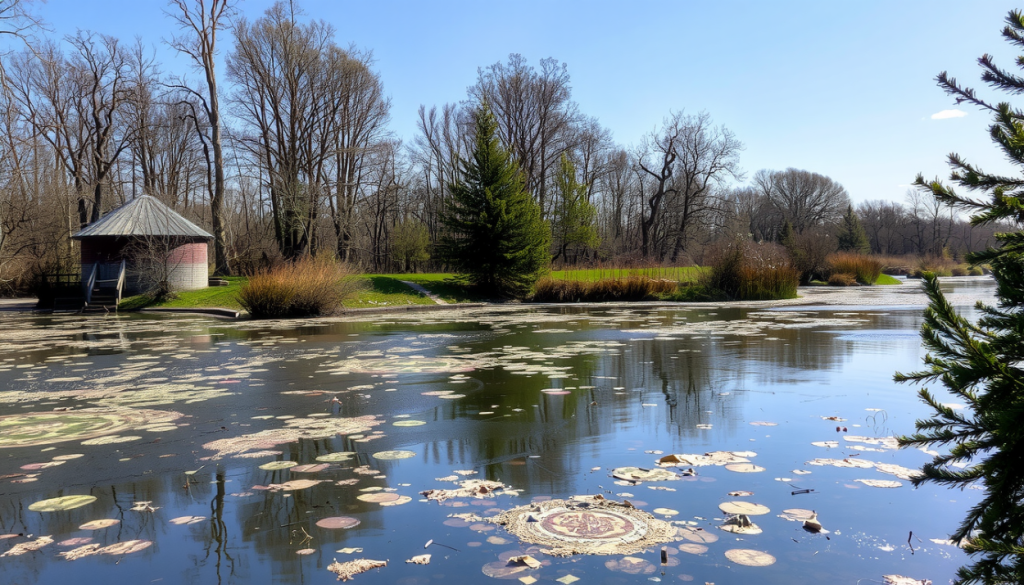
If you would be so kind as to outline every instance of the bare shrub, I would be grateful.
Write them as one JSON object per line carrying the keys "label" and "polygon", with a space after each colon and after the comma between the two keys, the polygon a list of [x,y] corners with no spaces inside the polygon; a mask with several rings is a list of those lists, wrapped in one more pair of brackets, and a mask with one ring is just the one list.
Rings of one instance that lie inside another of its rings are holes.
{"label": "bare shrub", "polygon": [[831,286],[852,286],[856,284],[858,280],[856,276],[852,273],[836,272],[831,275],[828,280],[828,284]]}
{"label": "bare shrub", "polygon": [[534,302],[599,302],[636,301],[656,298],[658,294],[669,294],[675,292],[678,283],[669,280],[655,279],[639,276],[631,276],[624,278],[609,278],[591,282],[574,280],[564,280],[545,278],[538,281],[531,299]]}
{"label": "bare shrub", "polygon": [[240,304],[255,318],[305,317],[332,314],[340,308],[344,300],[356,294],[363,286],[350,265],[327,258],[303,258],[294,262],[282,264],[272,269],[260,271],[250,277],[248,282],[240,289],[238,299]]}
{"label": "bare shrub", "polygon": [[800,274],[792,265],[785,249],[777,244],[736,241],[719,250],[713,257],[711,268],[704,278],[702,284],[709,289],[720,292],[729,298],[737,300],[770,300],[796,297]]}

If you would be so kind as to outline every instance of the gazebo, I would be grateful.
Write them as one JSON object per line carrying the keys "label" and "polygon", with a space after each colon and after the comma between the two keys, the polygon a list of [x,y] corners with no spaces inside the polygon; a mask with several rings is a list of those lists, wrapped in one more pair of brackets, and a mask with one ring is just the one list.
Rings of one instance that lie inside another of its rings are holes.
{"label": "gazebo", "polygon": [[208,286],[208,242],[214,237],[152,196],[142,195],[115,209],[71,237],[81,243],[81,264],[82,284],[88,306],[91,297],[116,289],[117,296],[142,293],[156,280],[170,291],[198,290]]}

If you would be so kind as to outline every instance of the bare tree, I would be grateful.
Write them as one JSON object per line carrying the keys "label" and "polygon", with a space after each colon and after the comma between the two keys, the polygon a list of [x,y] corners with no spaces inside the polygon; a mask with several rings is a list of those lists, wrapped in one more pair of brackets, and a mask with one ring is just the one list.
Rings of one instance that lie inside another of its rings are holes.
{"label": "bare tree", "polygon": [[843,186],[826,176],[803,170],[791,168],[784,171],[759,171],[754,175],[753,184],[774,205],[797,233],[802,233],[808,228],[837,222],[850,203],[848,194]]}
{"label": "bare tree", "polygon": [[225,163],[223,151],[222,126],[216,71],[217,35],[232,12],[232,0],[170,0],[170,5],[177,10],[170,15],[185,33],[171,40],[171,46],[180,52],[189,56],[195,65],[202,70],[205,76],[207,90],[204,94],[190,89],[199,98],[208,122],[213,158],[213,194],[210,202],[215,253],[215,274],[226,275],[232,273],[228,255],[224,216],[225,182]]}
{"label": "bare tree", "polygon": [[571,99],[570,80],[566,64],[552,58],[541,59],[539,71],[528,64],[521,54],[510,54],[507,64],[499,62],[478,71],[478,82],[469,89],[470,98],[476,103],[487,101],[498,123],[498,137],[518,160],[524,175],[526,188],[535,196],[544,214],[553,170],[557,168],[561,154],[574,146],[575,126],[578,117],[577,106]]}

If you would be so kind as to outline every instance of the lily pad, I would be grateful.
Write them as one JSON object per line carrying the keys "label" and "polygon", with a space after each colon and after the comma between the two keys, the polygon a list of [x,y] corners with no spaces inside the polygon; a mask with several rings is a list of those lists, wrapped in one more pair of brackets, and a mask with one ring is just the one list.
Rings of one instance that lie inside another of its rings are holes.
{"label": "lily pad", "polygon": [[689,554],[702,554],[708,551],[708,547],[700,544],[692,543],[683,543],[678,545],[677,546],[678,550]]}
{"label": "lily pad", "polygon": [[290,468],[290,472],[295,473],[316,473],[326,469],[330,466],[324,462],[319,464],[314,464],[298,465]]}
{"label": "lily pad", "polygon": [[294,461],[273,461],[260,465],[259,468],[260,469],[268,471],[274,471],[288,469],[294,467],[298,465],[298,463]]}
{"label": "lily pad", "polygon": [[318,527],[331,530],[342,529],[348,529],[353,528],[359,525],[361,521],[355,518],[343,516],[337,517],[330,517],[319,520],[315,523]]}
{"label": "lily pad", "polygon": [[622,557],[624,558],[610,560],[605,562],[605,567],[610,570],[630,574],[652,574],[657,571],[657,567],[651,562],[641,558],[629,556]]}
{"label": "lily pad", "polygon": [[318,456],[315,461],[328,463],[346,461],[350,460],[354,452],[337,452]]}
{"label": "lily pad", "polygon": [[357,496],[357,499],[361,501],[373,503],[378,503],[393,502],[401,498],[399,494],[384,492],[376,492],[374,493],[368,493]]}
{"label": "lily pad", "polygon": [[29,506],[29,510],[40,512],[53,512],[69,510],[87,505],[97,501],[96,497],[88,495],[73,495],[38,501]]}
{"label": "lily pad", "polygon": [[803,509],[785,509],[779,517],[790,521],[803,522],[812,518],[816,515],[813,510]]}
{"label": "lily pad", "polygon": [[119,520],[114,519],[101,519],[88,522],[78,527],[81,530],[98,530],[119,524]]}
{"label": "lily pad", "polygon": [[723,512],[729,514],[762,515],[770,513],[770,509],[766,506],[744,501],[732,501],[719,504],[719,509]]}
{"label": "lily pad", "polygon": [[416,456],[416,453],[412,451],[400,450],[391,450],[389,451],[384,451],[373,453],[373,458],[380,460],[395,460],[411,458]]}
{"label": "lily pad", "polygon": [[408,496],[399,496],[398,499],[388,501],[384,502],[380,502],[381,506],[394,506],[403,505],[411,501],[413,499]]}
{"label": "lily pad", "polygon": [[678,527],[676,535],[678,539],[700,544],[708,544],[716,542],[719,538],[717,535],[703,529],[690,527]]}
{"label": "lily pad", "polygon": [[768,553],[750,549],[732,549],[725,552],[726,558],[737,564],[754,567],[759,567],[770,566],[776,562],[776,558]]}
{"label": "lily pad", "polygon": [[393,426],[400,427],[413,427],[425,425],[426,423],[425,421],[415,420],[400,420],[393,423]]}

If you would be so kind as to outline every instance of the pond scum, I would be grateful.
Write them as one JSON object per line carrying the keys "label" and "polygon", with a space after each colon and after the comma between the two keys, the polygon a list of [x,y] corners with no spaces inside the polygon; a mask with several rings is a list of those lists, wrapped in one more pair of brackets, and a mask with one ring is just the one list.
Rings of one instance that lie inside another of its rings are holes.
{"label": "pond scum", "polygon": [[[33,500],[27,510],[44,515],[75,510],[78,529],[59,535],[0,534],[0,557],[24,557],[55,549],[64,563],[153,552],[151,538],[124,538],[112,543],[90,541],[124,521],[104,516],[88,485],[68,489],[46,484],[50,468],[85,466],[109,450],[157,444],[165,437],[193,433],[202,404],[226,405],[249,399],[241,389],[262,389],[277,369],[296,363],[321,382],[310,388],[275,389],[272,393],[287,400],[315,400],[324,407],[308,415],[255,414],[236,427],[211,428],[194,453],[199,469],[181,472],[186,491],[205,466],[232,460],[271,481],[240,486],[229,495],[242,501],[302,494],[325,488],[349,492],[361,504],[383,509],[412,502],[460,509],[486,501],[489,509],[447,514],[443,525],[486,535],[488,544],[520,547],[487,559],[480,570],[489,577],[515,579],[528,584],[545,577],[566,584],[580,579],[562,557],[603,554],[605,571],[650,576],[681,564],[680,554],[706,558],[721,536],[754,536],[780,527],[767,520],[769,507],[746,499],[756,492],[736,489],[718,510],[688,510],[694,519],[680,519],[680,511],[666,506],[651,508],[627,490],[650,489],[652,494],[671,494],[688,482],[712,480],[715,468],[734,475],[737,485],[768,470],[750,450],[630,454],[634,465],[590,470],[606,477],[608,499],[601,495],[558,494],[517,502],[522,490],[489,478],[472,478],[477,469],[459,469],[435,480],[448,487],[402,484],[391,487],[367,485],[406,460],[422,465],[426,454],[410,449],[370,448],[394,433],[416,433],[438,421],[404,414],[346,414],[349,402],[386,392],[410,392],[439,404],[454,404],[479,391],[483,374],[496,371],[515,379],[549,379],[545,396],[627,395],[631,390],[593,373],[586,385],[572,364],[581,356],[622,356],[636,339],[655,344],[692,340],[777,344],[782,331],[854,327],[869,321],[858,313],[824,317],[812,312],[749,311],[739,319],[716,319],[714,312],[612,307],[579,314],[511,309],[449,311],[381,317],[361,322],[352,339],[303,347],[301,335],[355,321],[348,318],[211,324],[200,318],[145,319],[117,317],[101,322],[77,317],[12,318],[0,333],[0,370],[11,382],[0,394],[0,450],[61,447],[83,451],[42,457],[0,477],[0,482],[41,495],[74,492]],[[786,484],[828,466],[849,474],[847,481],[874,488],[900,488],[919,472],[894,463],[866,458],[895,452],[892,438],[840,433],[836,440],[808,442],[808,449],[843,450],[844,456],[815,457],[774,480]],[[542,341],[528,346],[504,345],[477,352],[465,336],[437,332],[407,333],[453,323],[471,324],[493,337],[525,329]],[[774,555],[745,541],[720,546],[721,562],[748,567],[768,567],[778,562]],[[363,573],[394,570],[385,561],[367,557],[335,559],[324,568],[346,581]],[[209,520],[206,515],[161,516],[165,502],[139,500],[125,514],[149,515],[173,526],[204,526]],[[829,515],[793,507],[777,517],[804,527],[808,538],[824,539],[828,533]],[[310,528],[341,533],[360,529],[360,518],[316,513]],[[290,550],[299,556],[316,553],[321,533],[302,530],[289,537]],[[473,413],[481,417],[530,417],[528,409],[497,405]],[[298,445],[341,437],[353,451],[308,451]],[[402,379],[440,375],[449,389],[417,390]],[[599,327],[617,333],[610,339],[570,339],[575,333]],[[217,352],[221,359],[217,368],[191,369],[204,354]],[[431,554],[409,555],[409,565],[431,564]],[[384,331],[405,331],[405,337],[365,335]],[[334,554],[360,555],[361,547],[345,547]],[[102,358],[111,352],[127,355],[117,363]],[[776,421],[752,421],[751,427],[774,427]],[[695,431],[712,431],[711,422],[701,422]],[[47,356],[24,364],[24,355]],[[12,525],[0,516],[0,532]],[[644,552],[661,556],[653,561],[643,557]]]}

